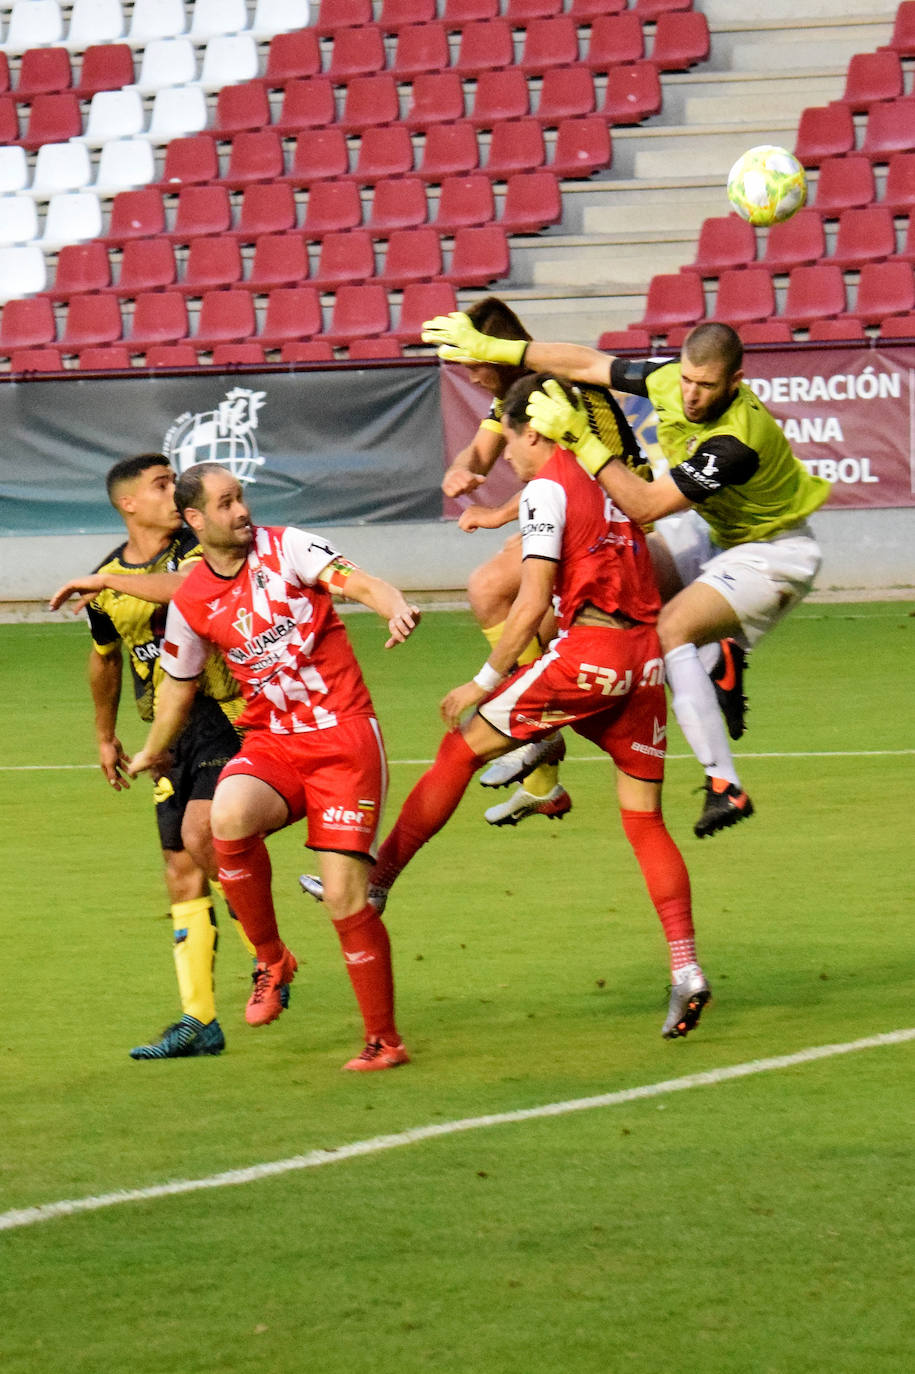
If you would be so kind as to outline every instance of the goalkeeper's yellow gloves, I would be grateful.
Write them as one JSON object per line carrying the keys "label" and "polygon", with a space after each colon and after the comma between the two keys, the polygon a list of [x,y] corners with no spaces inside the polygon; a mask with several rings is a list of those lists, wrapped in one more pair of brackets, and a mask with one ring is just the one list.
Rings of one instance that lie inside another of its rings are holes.
{"label": "goalkeeper's yellow gloves", "polygon": [[438,345],[438,355],[444,362],[467,364],[482,362],[517,366],[521,366],[527,344],[527,340],[507,340],[490,337],[479,332],[465,313],[457,311],[442,316],[438,316],[424,322],[421,337],[424,342]]}
{"label": "goalkeeper's yellow gloves", "polygon": [[527,414],[533,428],[543,435],[573,452],[582,467],[593,476],[616,455],[591,431],[588,413],[580,394],[576,391],[574,401],[570,400],[561,385],[555,379],[548,379],[541,390],[532,392],[528,400]]}

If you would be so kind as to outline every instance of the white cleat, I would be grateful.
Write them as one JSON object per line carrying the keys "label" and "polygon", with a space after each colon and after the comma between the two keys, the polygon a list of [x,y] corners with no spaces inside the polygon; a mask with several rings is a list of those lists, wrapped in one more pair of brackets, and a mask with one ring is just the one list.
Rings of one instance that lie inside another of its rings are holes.
{"label": "white cleat", "polygon": [[537,796],[519,787],[508,800],[487,809],[484,814],[485,820],[492,826],[516,825],[529,816],[540,814],[550,819],[562,819],[572,808],[571,798],[562,786],[558,784],[545,796]]}
{"label": "white cleat", "polygon": [[661,1034],[665,1038],[681,1038],[697,1026],[703,1008],[711,996],[710,987],[699,964],[691,964],[681,970],[671,990],[668,1012]]}
{"label": "white cleat", "polygon": [[494,788],[520,782],[541,765],[558,763],[565,757],[565,742],[561,733],[557,732],[540,741],[533,741],[509,752],[494,760],[480,777],[481,785]]}
{"label": "white cleat", "polygon": [[[318,875],[308,874],[301,874],[299,880],[300,886],[305,894],[310,896],[319,902],[323,902],[324,896],[323,881]],[[375,908],[379,915],[384,911],[389,890],[369,883],[368,892],[368,903]]]}

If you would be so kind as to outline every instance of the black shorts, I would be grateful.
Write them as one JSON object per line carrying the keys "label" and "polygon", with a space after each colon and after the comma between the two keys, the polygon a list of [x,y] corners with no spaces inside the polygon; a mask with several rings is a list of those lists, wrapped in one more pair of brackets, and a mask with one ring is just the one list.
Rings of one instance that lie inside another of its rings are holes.
{"label": "black shorts", "polygon": [[212,800],[221,769],[239,749],[240,737],[222,710],[212,698],[197,694],[190,720],[173,748],[173,764],[156,788],[156,815],[162,849],[178,851],[182,849],[181,826],[187,804],[193,800]]}

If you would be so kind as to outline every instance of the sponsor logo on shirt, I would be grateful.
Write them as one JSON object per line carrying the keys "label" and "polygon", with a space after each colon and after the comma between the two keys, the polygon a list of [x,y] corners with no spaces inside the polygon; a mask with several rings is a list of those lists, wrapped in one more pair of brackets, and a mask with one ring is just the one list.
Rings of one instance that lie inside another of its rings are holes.
{"label": "sponsor logo on shirt", "polygon": [[[262,656],[267,648],[285,640],[295,628],[295,621],[290,617],[285,617],[256,635],[251,635],[253,624],[253,614],[247,610],[241,610],[232,625],[245,639],[243,646],[230,649],[226,656],[230,661],[241,664]],[[272,655],[270,661],[275,661],[278,656]]]}

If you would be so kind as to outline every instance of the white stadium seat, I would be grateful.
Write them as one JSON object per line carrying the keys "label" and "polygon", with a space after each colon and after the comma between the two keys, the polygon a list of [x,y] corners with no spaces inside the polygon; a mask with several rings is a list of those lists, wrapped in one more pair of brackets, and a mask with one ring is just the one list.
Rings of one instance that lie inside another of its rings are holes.
{"label": "white stadium seat", "polygon": [[102,147],[97,171],[91,188],[101,197],[113,196],[120,191],[148,185],[155,179],[155,156],[150,142],[144,138],[124,138],[107,141]]}
{"label": "white stadium seat", "polygon": [[208,124],[208,113],[205,93],[198,84],[161,89],[155,96],[147,137],[155,143],[166,143],[175,138],[201,132]]}
{"label": "white stadium seat", "polygon": [[45,255],[38,243],[0,247],[0,304],[5,304],[8,300],[33,295],[43,290],[47,284],[47,265]]}
{"label": "white stadium seat", "polygon": [[0,197],[0,245],[24,244],[36,239],[39,231],[38,216],[35,202],[30,195],[21,193]]}
{"label": "white stadium seat", "polygon": [[218,90],[225,86],[247,82],[257,77],[259,69],[259,61],[256,41],[249,33],[211,37],[207,43],[199,82],[206,91]]}
{"label": "white stadium seat", "polygon": [[16,0],[11,13],[8,31],[4,46],[7,52],[21,53],[29,48],[46,46],[61,43],[63,36],[63,23],[61,7],[57,0]]}
{"label": "white stadium seat", "polygon": [[196,83],[198,72],[196,50],[190,38],[186,36],[152,39],[144,49],[139,77],[136,83],[138,90],[144,94],[154,94],[164,87]]}
{"label": "white stadium seat", "polygon": [[244,0],[195,0],[190,31],[195,40],[199,42],[217,35],[238,33],[248,28],[247,6]]}
{"label": "white stadium seat", "polygon": [[30,176],[27,155],[20,145],[0,146],[0,195],[6,196],[28,189]]}
{"label": "white stadium seat", "polygon": [[109,140],[121,137],[133,137],[144,132],[146,116],[142,98],[135,85],[118,90],[97,92],[91,99],[85,130],[82,137],[85,142],[93,146],[100,146]]}
{"label": "white stadium seat", "polygon": [[173,37],[187,33],[187,17],[183,0],[135,0],[128,37],[132,45],[142,46],[154,38]]}
{"label": "white stadium seat", "polygon": [[67,32],[66,46],[73,51],[81,51],[90,45],[118,41],[123,38],[126,28],[121,0],[74,0]]}
{"label": "white stadium seat", "polygon": [[90,185],[92,178],[92,168],[88,148],[82,142],[70,141],[65,143],[45,144],[38,149],[30,192],[38,198],[46,200],[58,192],[82,190]]}
{"label": "white stadium seat", "polygon": [[257,0],[254,17],[250,27],[251,34],[258,40],[264,41],[279,33],[288,32],[307,27],[309,23],[309,0]]}
{"label": "white stadium seat", "polygon": [[52,197],[49,203],[43,232],[39,241],[44,251],[56,251],[66,244],[81,242],[99,237],[103,230],[103,219],[99,197],[91,189],[77,192],[62,192]]}

